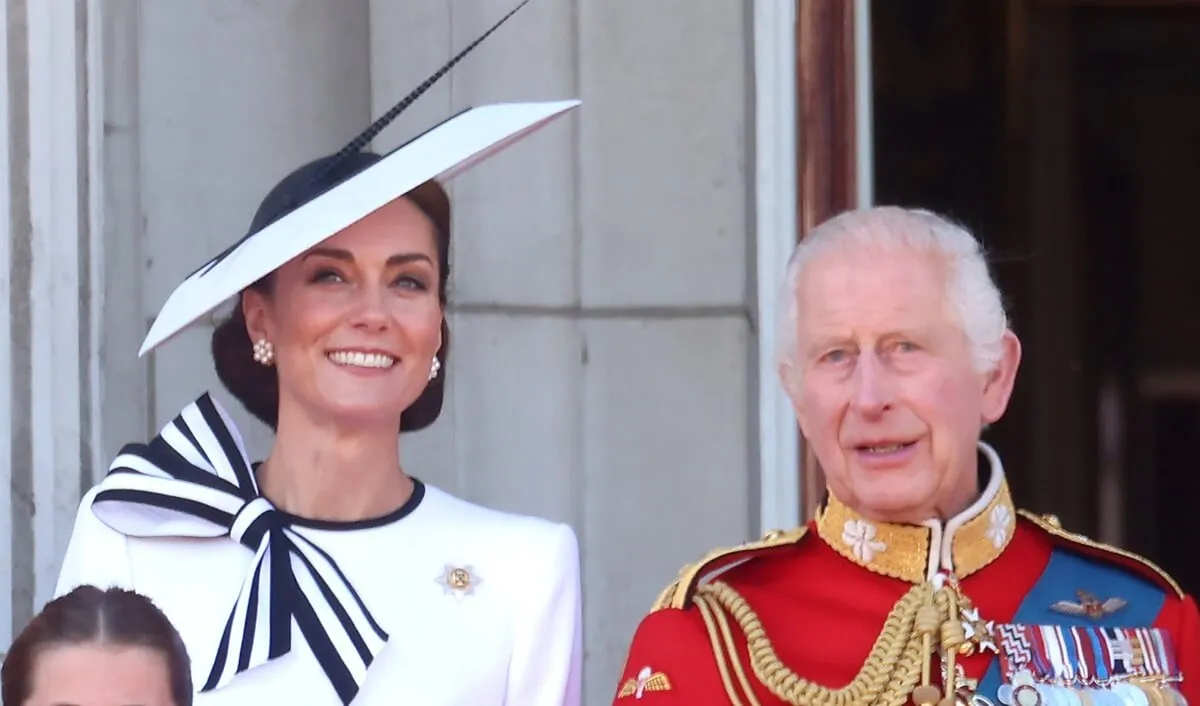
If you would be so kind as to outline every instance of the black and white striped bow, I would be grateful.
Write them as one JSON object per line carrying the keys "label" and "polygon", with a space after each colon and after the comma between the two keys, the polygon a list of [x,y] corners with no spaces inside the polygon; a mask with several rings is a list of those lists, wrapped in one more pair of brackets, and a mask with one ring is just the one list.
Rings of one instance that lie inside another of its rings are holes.
{"label": "black and white striped bow", "polygon": [[187,407],[148,444],[129,444],[120,451],[95,498],[93,510],[104,523],[126,535],[140,537],[232,538],[256,554],[227,621],[202,692],[221,688],[238,674],[290,652],[293,620],[343,703],[348,705],[362,684],[369,666],[388,638],[331,557],[292,528],[268,500],[261,496],[239,432],[221,406],[206,393]]}

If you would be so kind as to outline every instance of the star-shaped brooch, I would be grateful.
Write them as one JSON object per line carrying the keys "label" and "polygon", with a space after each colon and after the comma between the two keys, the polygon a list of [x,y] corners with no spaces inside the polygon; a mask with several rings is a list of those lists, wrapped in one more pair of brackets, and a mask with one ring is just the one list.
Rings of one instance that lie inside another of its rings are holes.
{"label": "star-shaped brooch", "polygon": [[475,574],[472,566],[458,566],[446,565],[441,575],[436,579],[437,583],[443,586],[445,595],[453,595],[457,601],[461,602],[466,596],[474,595],[475,588],[484,581]]}

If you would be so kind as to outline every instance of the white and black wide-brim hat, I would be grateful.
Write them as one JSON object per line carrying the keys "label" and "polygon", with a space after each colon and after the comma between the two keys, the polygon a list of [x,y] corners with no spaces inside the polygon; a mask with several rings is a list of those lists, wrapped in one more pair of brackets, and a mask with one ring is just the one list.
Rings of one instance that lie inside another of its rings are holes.
{"label": "white and black wide-brim hat", "polygon": [[[525,0],[337,153],[312,161],[286,176],[263,200],[245,236],[192,273],[178,285],[161,308],[138,352],[142,357],[276,269],[396,199],[419,192],[419,186],[451,179],[535,132],[582,103],[578,100],[491,104],[465,109],[382,156],[363,150],[393,120],[480,43],[529,1]],[[434,420],[441,407],[443,377],[435,378],[417,403],[431,414],[420,414],[424,419],[402,420],[402,429],[421,428]]]}

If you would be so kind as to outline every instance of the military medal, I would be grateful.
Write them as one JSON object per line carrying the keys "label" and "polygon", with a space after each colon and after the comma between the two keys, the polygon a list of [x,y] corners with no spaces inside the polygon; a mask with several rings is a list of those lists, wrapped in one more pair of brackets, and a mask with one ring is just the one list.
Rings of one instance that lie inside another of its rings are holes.
{"label": "military medal", "polygon": [[960,649],[961,653],[968,656],[975,653],[976,649],[980,652],[999,652],[995,640],[995,627],[993,622],[982,619],[977,608],[971,606],[962,609],[960,613],[961,621],[965,636],[967,640]]}
{"label": "military medal", "polygon": [[1004,683],[998,690],[998,699],[1006,706],[1183,706],[1183,697],[1173,685],[1180,679],[1169,634],[1155,628],[1107,628],[1087,626],[1036,626],[1004,624],[995,628]]}
{"label": "military medal", "polygon": [[998,691],[998,699],[1006,706],[1046,706],[1046,702],[1034,681],[1032,674],[1027,670],[1023,669],[1009,675],[1009,682],[1001,686]]}

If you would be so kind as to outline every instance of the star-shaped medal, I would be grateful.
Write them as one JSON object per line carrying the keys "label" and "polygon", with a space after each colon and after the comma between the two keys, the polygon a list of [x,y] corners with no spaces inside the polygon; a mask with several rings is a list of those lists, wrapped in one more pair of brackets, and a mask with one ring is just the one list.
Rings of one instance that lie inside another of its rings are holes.
{"label": "star-shaped medal", "polygon": [[994,633],[994,621],[986,621],[981,618],[978,609],[972,606],[963,609],[960,613],[962,627],[966,638],[964,654],[970,655],[974,653],[976,647],[982,652],[998,653],[998,648],[995,642]]}
{"label": "star-shaped medal", "polygon": [[474,595],[475,588],[482,583],[482,579],[475,575],[472,566],[456,566],[446,565],[442,573],[435,581],[442,586],[446,595],[453,595],[460,603],[466,596]]}

